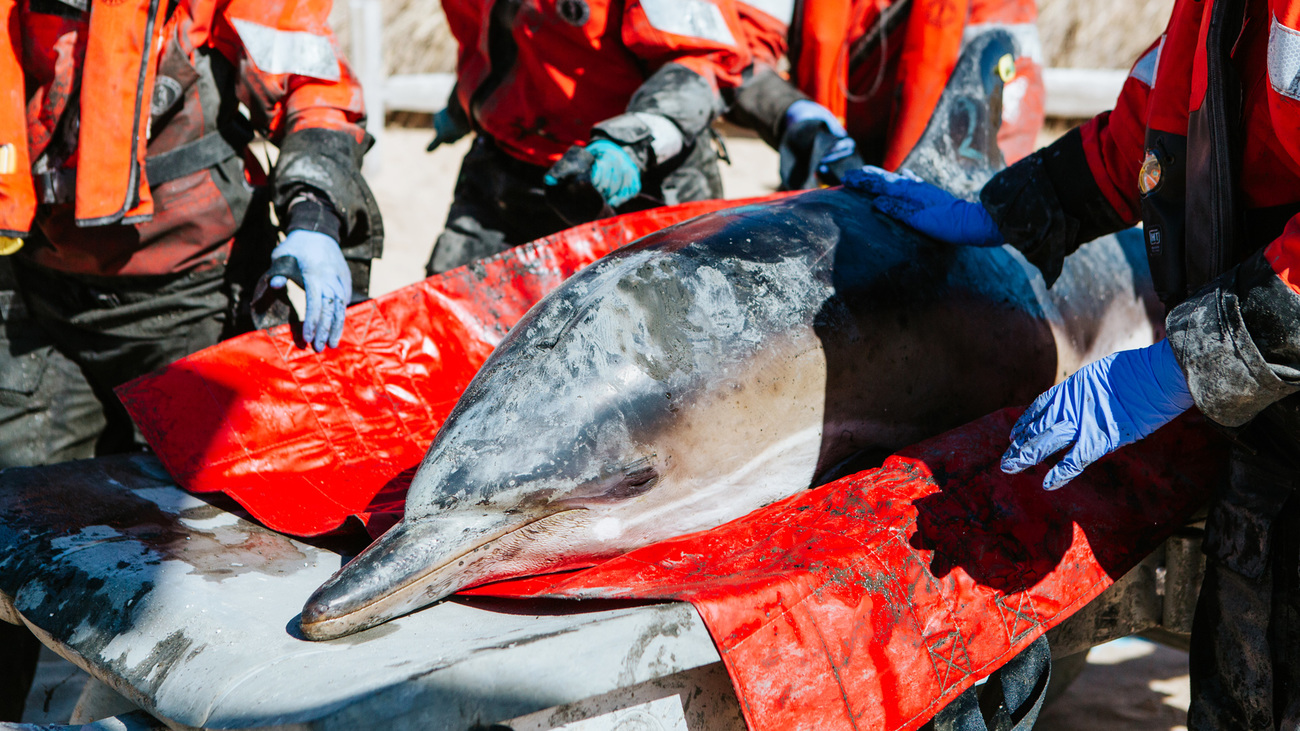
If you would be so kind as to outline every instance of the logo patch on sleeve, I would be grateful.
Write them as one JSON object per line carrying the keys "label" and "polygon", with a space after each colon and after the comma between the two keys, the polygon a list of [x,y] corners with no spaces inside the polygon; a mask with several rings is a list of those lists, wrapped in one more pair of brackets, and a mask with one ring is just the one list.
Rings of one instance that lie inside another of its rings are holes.
{"label": "logo patch on sleeve", "polygon": [[1158,71],[1160,56],[1167,36],[1162,36],[1158,44],[1142,56],[1133,66],[1130,73],[1130,77],[1140,81],[1149,88],[1154,87]]}

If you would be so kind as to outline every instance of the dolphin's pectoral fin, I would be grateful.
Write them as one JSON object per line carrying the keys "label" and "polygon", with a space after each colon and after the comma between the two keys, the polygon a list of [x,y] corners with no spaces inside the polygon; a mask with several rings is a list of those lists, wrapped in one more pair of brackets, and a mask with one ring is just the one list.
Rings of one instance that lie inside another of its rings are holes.
{"label": "dolphin's pectoral fin", "polygon": [[484,514],[477,523],[432,520],[404,519],[322,585],[307,599],[299,623],[303,636],[312,641],[330,640],[356,633],[437,602],[466,587],[545,569],[544,562],[533,559],[527,548],[558,517],[581,511],[564,510],[539,517],[513,516]]}

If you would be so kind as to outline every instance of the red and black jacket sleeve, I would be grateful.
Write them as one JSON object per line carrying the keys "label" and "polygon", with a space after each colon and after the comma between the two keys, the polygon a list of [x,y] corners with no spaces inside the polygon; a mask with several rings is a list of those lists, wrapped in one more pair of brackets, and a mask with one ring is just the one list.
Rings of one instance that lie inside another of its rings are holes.
{"label": "red and black jacket sleeve", "polygon": [[[621,37],[626,47],[646,68],[655,69],[630,98],[625,114],[602,121],[593,127],[593,137],[610,139],[631,149],[644,170],[667,161],[657,159],[652,146],[654,131],[639,114],[649,114],[669,120],[681,134],[684,150],[689,150],[723,109],[723,91],[738,87],[752,68],[753,55],[749,42],[749,31],[734,0],[667,2],[663,0],[630,0],[624,4]],[[691,25],[665,22],[665,16],[689,11],[696,19]]]}
{"label": "red and black jacket sleeve", "polygon": [[1147,110],[1151,94],[1149,77],[1142,75],[1140,67],[1159,48],[1157,43],[1145,54],[1127,80],[1115,109],[1101,114],[1044,148],[1035,152],[996,175],[983,189],[980,199],[1007,240],[1040,269],[1049,285],[1059,276],[1065,258],[1086,241],[1135,225],[1140,217],[1136,182],[1143,157]]}
{"label": "red and black jacket sleeve", "polygon": [[[1113,110],[1102,113],[1045,148],[1035,152],[995,176],[984,189],[980,198],[1007,240],[1041,270],[1049,285],[1059,276],[1064,258],[1085,242],[1136,224],[1141,215],[1137,182],[1145,150],[1145,135],[1152,116],[1155,74],[1168,33],[1144,52],[1133,66]],[[1171,117],[1165,127],[1186,133],[1185,99],[1157,117]]]}
{"label": "red and black jacket sleeve", "polygon": [[1300,391],[1300,216],[1292,220],[1279,238],[1215,280],[1173,309],[1167,319],[1168,338],[1189,383],[1194,400],[1203,413],[1217,423],[1231,427],[1245,425],[1274,403]]}
{"label": "red and black jacket sleeve", "polygon": [[363,155],[374,141],[365,133],[365,112],[361,87],[339,49],[328,23],[329,1],[307,0],[289,4],[260,2],[256,0],[228,0],[214,20],[213,44],[238,67],[237,96],[250,110],[254,124],[280,151],[271,177],[273,201],[284,230],[306,229],[328,234],[339,241],[348,259],[368,260],[381,255],[383,228],[377,205],[360,171]]}

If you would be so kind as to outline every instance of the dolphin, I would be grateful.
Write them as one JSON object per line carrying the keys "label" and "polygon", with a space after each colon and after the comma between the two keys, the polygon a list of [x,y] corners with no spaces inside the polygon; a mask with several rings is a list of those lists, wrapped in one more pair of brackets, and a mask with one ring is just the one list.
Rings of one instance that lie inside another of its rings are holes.
{"label": "dolphin", "polygon": [[[581,271],[530,309],[483,365],[440,430],[413,478],[403,519],[312,594],[299,617],[302,636],[321,641],[348,635],[441,600],[462,588],[505,578],[585,566],[653,542],[714,527],[1004,406],[1025,403],[1082,365],[1117,349],[1150,344],[1161,331],[1163,312],[1151,288],[1140,235],[1103,238],[1071,255],[1059,281],[1048,291],[1038,271],[1011,248],[962,248],[935,242],[873,211],[868,196],[844,189],[826,189],[698,217],[631,243]],[[997,61],[1015,49],[1007,33],[995,30],[970,43],[913,162],[918,173],[972,195],[1002,161],[994,140],[1001,87]]]}

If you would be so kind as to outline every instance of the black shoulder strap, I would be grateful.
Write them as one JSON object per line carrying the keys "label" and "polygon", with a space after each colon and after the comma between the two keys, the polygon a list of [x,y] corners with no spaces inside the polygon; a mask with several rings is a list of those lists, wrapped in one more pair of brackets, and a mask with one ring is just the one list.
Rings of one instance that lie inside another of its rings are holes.
{"label": "black shoulder strap", "polygon": [[252,124],[241,115],[235,114],[228,124],[219,127],[217,134],[207,134],[197,140],[146,158],[146,175],[151,186],[168,182],[217,165],[234,156],[240,154],[254,136]]}
{"label": "black shoulder strap", "polygon": [[1234,265],[1245,252],[1239,251],[1241,227],[1240,195],[1238,190],[1240,126],[1242,87],[1231,59],[1231,52],[1244,22],[1245,0],[1215,0],[1206,37],[1208,87],[1201,108],[1189,115],[1187,154],[1186,268],[1188,293],[1193,292]]}

